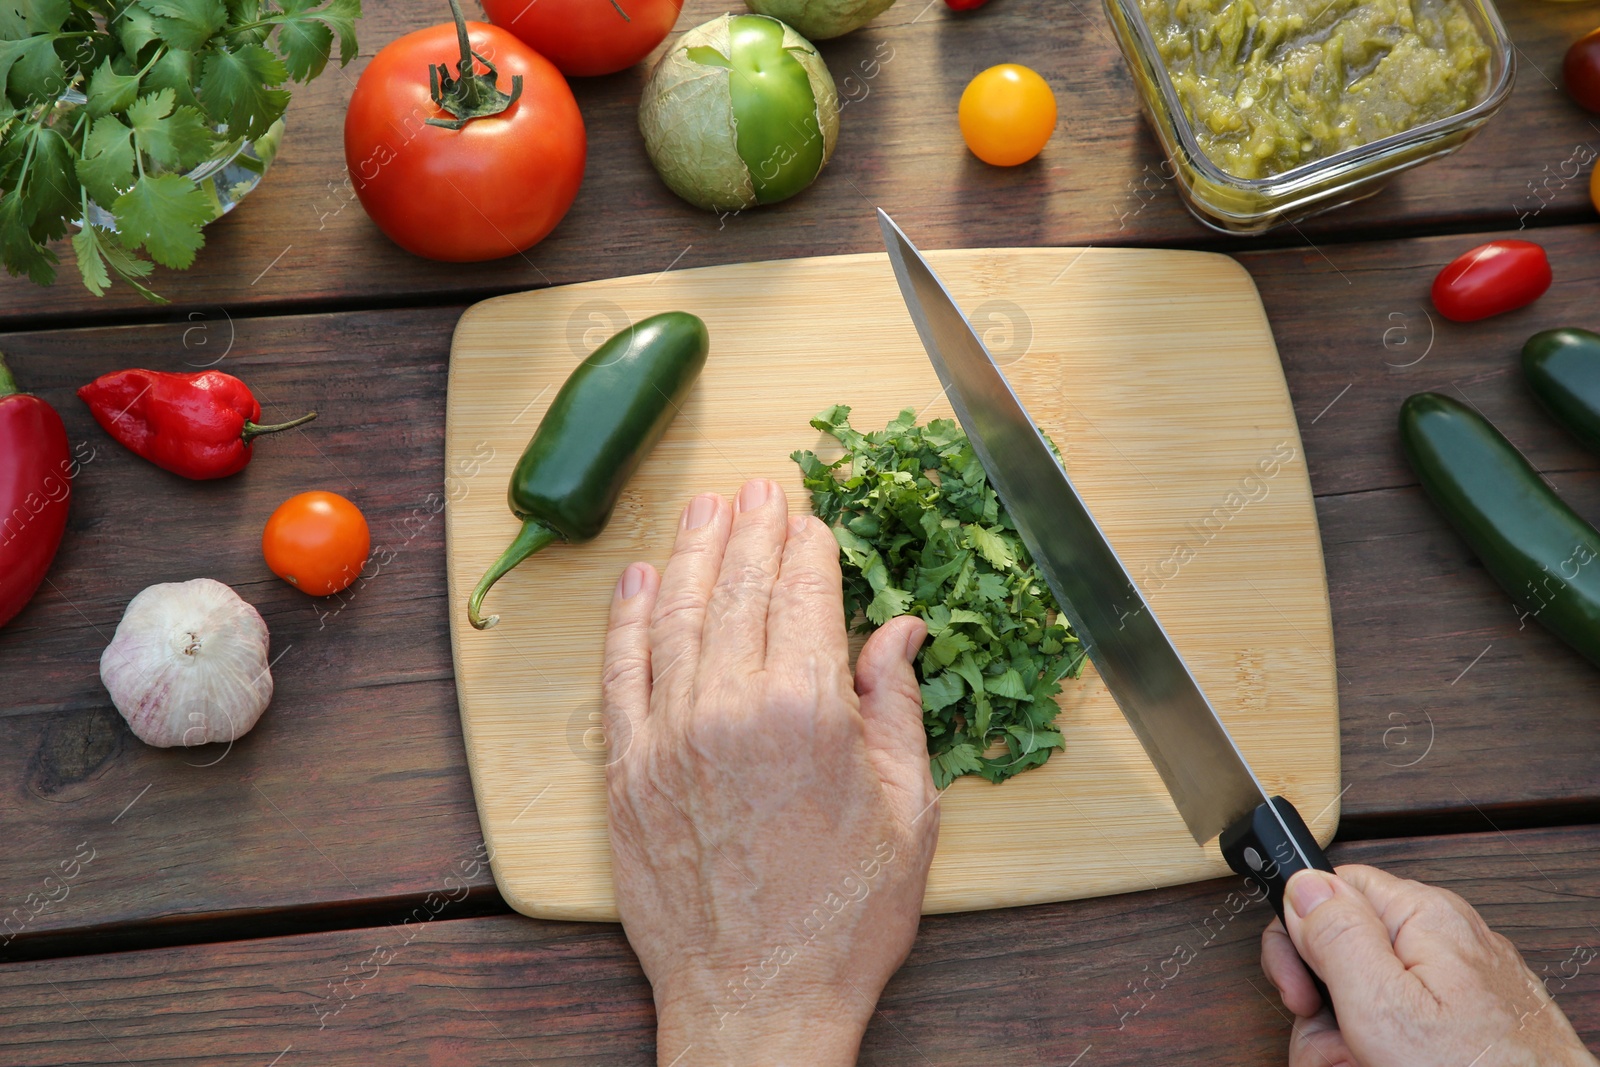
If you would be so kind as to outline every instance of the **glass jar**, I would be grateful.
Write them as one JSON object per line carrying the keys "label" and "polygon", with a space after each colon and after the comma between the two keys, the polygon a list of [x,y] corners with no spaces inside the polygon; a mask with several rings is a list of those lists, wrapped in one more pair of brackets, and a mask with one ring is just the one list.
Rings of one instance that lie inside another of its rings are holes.
{"label": "glass jar", "polygon": [[1492,0],[1460,0],[1477,25],[1489,52],[1486,94],[1472,107],[1444,118],[1259,179],[1242,179],[1224,172],[1203,153],[1136,0],[1103,0],[1117,38],[1141,95],[1144,111],[1172,164],[1179,193],[1193,214],[1205,224],[1222,232],[1257,233],[1363,199],[1377,192],[1401,171],[1457,150],[1506,102],[1515,79],[1514,49]]}

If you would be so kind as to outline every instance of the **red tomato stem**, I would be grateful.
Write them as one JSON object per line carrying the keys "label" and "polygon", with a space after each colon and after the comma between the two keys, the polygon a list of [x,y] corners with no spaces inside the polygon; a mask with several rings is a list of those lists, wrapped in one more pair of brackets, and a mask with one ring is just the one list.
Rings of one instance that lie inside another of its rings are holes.
{"label": "red tomato stem", "polygon": [[[465,19],[458,0],[449,0],[456,27],[461,57],[457,67],[458,77],[451,77],[446,62],[430,67],[430,90],[435,104],[456,117],[452,119],[428,118],[427,124],[457,131],[474,119],[501,114],[519,99],[523,90],[523,78],[519,75],[512,77],[512,93],[508,95],[498,89],[498,69],[490,60],[472,50]],[[481,61],[486,69],[482,74],[477,71],[476,61]]]}

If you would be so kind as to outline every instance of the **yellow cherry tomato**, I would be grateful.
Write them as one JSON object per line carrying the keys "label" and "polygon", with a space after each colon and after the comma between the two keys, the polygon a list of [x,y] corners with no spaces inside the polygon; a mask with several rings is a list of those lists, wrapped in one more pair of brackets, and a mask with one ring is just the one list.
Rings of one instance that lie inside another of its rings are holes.
{"label": "yellow cherry tomato", "polygon": [[1057,107],[1053,91],[1039,74],[1024,66],[1008,63],[992,67],[975,76],[961,95],[958,112],[959,123],[964,140],[973,153],[986,162],[999,166],[1014,166],[1034,158],[1049,140],[1057,123]]}

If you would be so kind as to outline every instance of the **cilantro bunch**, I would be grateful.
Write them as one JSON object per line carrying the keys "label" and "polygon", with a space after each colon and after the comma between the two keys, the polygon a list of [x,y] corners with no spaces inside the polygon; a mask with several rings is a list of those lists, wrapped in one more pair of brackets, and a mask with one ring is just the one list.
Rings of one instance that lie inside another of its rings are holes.
{"label": "cilantro bunch", "polygon": [[[341,65],[355,56],[359,0],[0,0],[0,259],[12,275],[25,273],[39,285],[54,282],[58,257],[47,245],[82,223],[72,242],[83,283],[100,296],[117,274],[152,299],[160,299],[140,282],[159,264],[178,269],[189,268],[204,240],[200,229],[220,212],[216,195],[183,175],[199,163],[232,154],[247,140],[274,140],[290,97],[285,81],[307,82],[322,72],[338,37]],[[114,226],[97,225],[91,202],[116,218]],[[237,162],[256,170],[265,165],[244,153]]]}
{"label": "cilantro bunch", "polygon": [[996,783],[1046,761],[1064,742],[1054,726],[1060,678],[1080,675],[1084,656],[1078,638],[1070,631],[959,424],[943,419],[918,427],[912,410],[904,411],[881,431],[862,434],[849,425],[849,407],[837,405],[819,414],[810,425],[838,440],[846,454],[829,464],[807,450],[792,454],[812,495],[813,512],[831,525],[843,552],[845,613],[861,632],[870,631],[898,615],[912,612],[926,621],[931,639],[916,660],[934,783],[941,790],[959,776],[974,773]]}

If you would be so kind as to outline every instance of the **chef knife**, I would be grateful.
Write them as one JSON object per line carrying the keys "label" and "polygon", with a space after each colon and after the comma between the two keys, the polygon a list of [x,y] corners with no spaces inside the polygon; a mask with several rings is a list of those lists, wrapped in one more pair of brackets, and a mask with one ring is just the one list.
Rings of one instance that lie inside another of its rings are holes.
{"label": "chef knife", "polygon": [[1193,837],[1202,847],[1215,837],[1230,868],[1260,885],[1281,919],[1287,879],[1303,868],[1333,869],[1294,806],[1280,795],[1269,799],[1209,701],[1026,410],[939,278],[891,218],[880,209],[878,217],[894,272],[916,328],[960,422],[1036,564],[1101,677],[1150,757]]}

